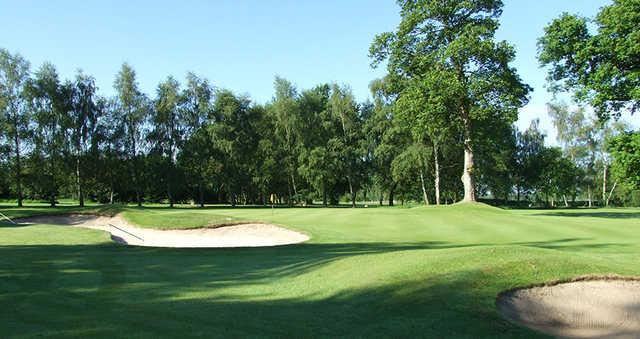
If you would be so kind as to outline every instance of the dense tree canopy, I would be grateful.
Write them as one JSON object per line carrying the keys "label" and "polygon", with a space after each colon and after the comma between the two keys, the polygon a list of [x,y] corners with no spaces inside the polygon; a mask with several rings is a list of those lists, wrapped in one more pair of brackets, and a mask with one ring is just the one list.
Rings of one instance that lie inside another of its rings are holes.
{"label": "dense tree canopy", "polygon": [[610,143],[610,147],[613,159],[613,173],[620,181],[631,189],[636,190],[640,190],[640,133],[637,132],[633,133],[626,133],[611,139]]}
{"label": "dense tree canopy", "polygon": [[0,113],[0,138],[4,139],[3,146],[3,153],[9,157],[13,158],[13,181],[15,185],[15,191],[18,202],[18,206],[22,206],[23,192],[22,188],[23,174],[23,165],[22,154],[24,146],[24,139],[29,137],[30,130],[29,125],[31,117],[31,113],[27,106],[24,89],[29,77],[29,64],[23,57],[18,54],[13,55],[7,50],[0,48]]}
{"label": "dense tree canopy", "polygon": [[572,91],[578,100],[593,106],[602,119],[611,115],[618,116],[626,110],[634,112],[640,109],[640,51],[638,47],[640,39],[640,3],[636,0],[614,0],[611,5],[603,7],[595,18],[591,20],[577,15],[565,13],[550,23],[545,29],[545,34],[539,41],[539,59],[542,65],[549,68],[548,78],[556,91]]}
{"label": "dense tree canopy", "polygon": [[[523,132],[514,127],[519,108],[526,104],[530,90],[511,65],[516,53],[509,43],[494,39],[503,5],[500,0],[400,0],[401,20],[396,31],[379,34],[369,50],[375,67],[384,63],[388,74],[370,83],[371,99],[359,103],[348,84],[322,83],[310,88],[298,88],[286,78],[275,77],[273,99],[263,104],[212,83],[195,73],[187,73],[184,80],[170,75],[158,84],[154,93],[142,93],[133,67],[125,62],[115,76],[113,97],[102,96],[94,78],[81,70],[71,79],[61,79],[54,65],[48,62],[33,70],[23,57],[0,48],[0,198],[16,199],[19,206],[25,198],[57,204],[60,197],[109,203],[151,202],[205,204],[209,203],[242,204],[324,205],[411,202],[443,204],[481,199],[502,203],[542,206],[632,204],[639,191],[637,180],[637,136],[625,124],[593,118],[588,107],[551,102],[548,112],[558,132],[559,147],[549,147],[536,120]],[[638,5],[636,1],[619,0],[600,11],[592,32],[586,19],[566,14],[550,24],[540,42],[540,60],[550,68],[550,79],[561,89],[573,90],[582,104],[591,103],[599,115],[637,109],[638,73],[637,32]]]}
{"label": "dense tree canopy", "polygon": [[384,33],[377,36],[370,50],[374,66],[386,60],[389,73],[388,80],[396,84],[392,87],[398,93],[399,101],[408,100],[413,110],[421,110],[423,115],[444,115],[444,119],[440,117],[419,119],[426,135],[430,129],[437,129],[443,120],[457,127],[462,133],[464,154],[462,181],[464,185],[464,201],[476,201],[476,193],[474,149],[480,141],[473,136],[478,124],[494,124],[503,121],[511,123],[517,119],[517,110],[526,103],[530,88],[521,81],[515,69],[508,65],[515,57],[514,48],[504,41],[496,42],[494,38],[502,8],[502,1],[419,0],[415,1],[399,1],[402,19],[397,31]]}

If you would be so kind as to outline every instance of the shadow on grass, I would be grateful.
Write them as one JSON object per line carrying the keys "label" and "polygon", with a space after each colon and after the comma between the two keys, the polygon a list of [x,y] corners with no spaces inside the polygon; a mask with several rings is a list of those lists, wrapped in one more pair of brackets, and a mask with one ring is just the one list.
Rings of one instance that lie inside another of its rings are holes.
{"label": "shadow on grass", "polygon": [[[293,281],[304,273],[308,273],[333,260],[367,254],[460,247],[434,242],[415,244],[309,244],[267,249],[203,250],[135,248],[108,244],[63,246],[0,246],[0,300],[3,310],[0,314],[0,337],[24,336],[163,337],[475,337],[533,336],[532,332],[517,328],[501,319],[494,310],[494,298],[505,283],[490,272],[483,270],[444,272],[440,275],[407,279],[395,283],[379,284],[372,276],[371,287],[345,289],[331,276],[313,278],[308,281]],[[353,274],[365,272],[369,267],[352,266]],[[343,275],[351,272],[334,272]]]}
{"label": "shadow on grass", "polygon": [[640,219],[640,210],[636,211],[627,211],[605,212],[594,210],[588,210],[586,211],[577,211],[553,212],[537,213],[532,215],[539,216],[547,216],[570,217],[588,217],[595,218],[618,219]]}
{"label": "shadow on grass", "polygon": [[507,245],[516,245],[548,249],[582,251],[587,250],[598,249],[617,248],[629,246],[628,244],[616,243],[582,243],[585,241],[589,241],[594,240],[591,238],[564,238],[544,241],[512,242]]}

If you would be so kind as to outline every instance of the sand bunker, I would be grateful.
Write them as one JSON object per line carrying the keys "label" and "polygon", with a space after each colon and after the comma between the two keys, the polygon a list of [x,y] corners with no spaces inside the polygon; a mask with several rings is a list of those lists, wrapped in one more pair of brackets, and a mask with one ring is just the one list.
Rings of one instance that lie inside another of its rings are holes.
{"label": "sand bunker", "polygon": [[133,226],[120,216],[110,217],[87,215],[57,215],[53,216],[38,216],[14,220],[22,224],[37,224],[64,225],[102,230],[110,233],[113,240],[124,244],[141,246],[160,247],[198,248],[209,247],[253,247],[274,246],[299,243],[309,240],[307,235],[280,227],[275,225],[254,223],[233,225],[215,228],[205,228],[182,230],[164,230],[146,229]]}
{"label": "sand bunker", "polygon": [[640,338],[640,280],[611,279],[599,280],[583,280],[557,284],[552,286],[536,287],[504,293],[499,296],[497,302],[497,307],[500,313],[507,319],[540,332],[559,337],[574,338]]}

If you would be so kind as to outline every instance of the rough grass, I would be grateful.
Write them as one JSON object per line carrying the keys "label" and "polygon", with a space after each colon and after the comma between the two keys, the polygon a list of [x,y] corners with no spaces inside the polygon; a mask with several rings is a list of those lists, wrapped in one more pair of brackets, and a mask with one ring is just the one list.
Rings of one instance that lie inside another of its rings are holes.
{"label": "rough grass", "polygon": [[[457,205],[448,207],[295,209],[236,208],[181,209],[117,207],[106,212],[122,211],[125,217],[141,226],[192,227],[215,223],[228,217],[238,220],[258,220],[285,225],[313,236],[309,243],[274,248],[234,249],[157,249],[120,246],[111,242],[105,232],[43,225],[16,227],[3,222],[0,226],[0,337],[337,337],[538,337],[535,333],[502,320],[494,307],[497,293],[513,288],[590,274],[636,276],[640,273],[640,209],[507,211],[480,205]],[[1,212],[15,216],[53,212],[45,207],[3,208]],[[81,211],[98,213],[102,207],[93,206]],[[79,210],[64,206],[64,212]]]}

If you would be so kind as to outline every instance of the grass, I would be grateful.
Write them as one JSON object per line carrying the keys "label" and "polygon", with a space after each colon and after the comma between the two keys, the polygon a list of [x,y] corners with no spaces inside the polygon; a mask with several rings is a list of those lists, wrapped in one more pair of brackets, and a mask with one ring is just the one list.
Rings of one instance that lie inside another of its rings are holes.
{"label": "grass", "polygon": [[[313,236],[309,243],[273,248],[234,249],[161,249],[126,247],[113,244],[105,233],[99,231],[41,225],[17,227],[0,223],[0,337],[319,337],[539,337],[535,333],[503,321],[495,310],[495,295],[510,288],[590,274],[640,275],[640,209],[557,210],[503,210],[482,205],[459,205],[442,207],[295,209],[235,208],[179,209],[118,207],[110,210],[95,205],[82,210],[66,206],[55,211],[123,213],[127,219],[144,227],[185,228],[231,220],[257,220],[282,224]],[[14,216],[53,212],[43,207],[0,208],[0,212]]]}

